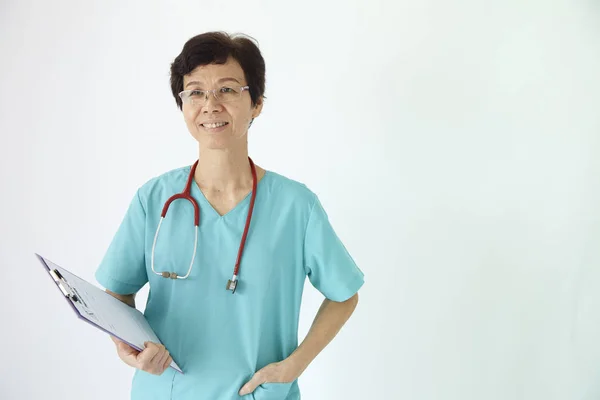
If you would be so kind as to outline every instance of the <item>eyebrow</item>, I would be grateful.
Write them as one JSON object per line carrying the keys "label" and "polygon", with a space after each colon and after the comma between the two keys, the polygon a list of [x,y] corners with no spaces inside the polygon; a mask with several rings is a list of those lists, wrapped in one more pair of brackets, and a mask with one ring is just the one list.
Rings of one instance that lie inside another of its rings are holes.
{"label": "eyebrow", "polygon": [[[222,78],[217,81],[217,83],[221,83],[227,81],[234,81],[238,83],[238,84],[242,84],[236,79],[231,77],[225,77],[227,78]],[[190,81],[184,86],[187,87],[191,85],[198,85],[202,82],[196,81]]]}

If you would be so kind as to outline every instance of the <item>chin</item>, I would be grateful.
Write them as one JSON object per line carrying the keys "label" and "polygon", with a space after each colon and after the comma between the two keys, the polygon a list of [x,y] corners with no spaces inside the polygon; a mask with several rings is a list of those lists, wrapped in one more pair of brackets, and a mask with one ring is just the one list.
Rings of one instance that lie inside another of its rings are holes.
{"label": "chin", "polygon": [[203,145],[201,144],[200,146],[205,149],[218,150],[225,150],[231,147],[226,144],[218,143],[211,143]]}
{"label": "chin", "polygon": [[206,132],[197,132],[194,136],[201,148],[210,149],[227,149],[242,145],[245,140],[245,135],[241,137],[237,137],[233,136],[230,132],[223,132],[220,134],[206,134]]}
{"label": "chin", "polygon": [[234,142],[231,137],[219,136],[205,136],[198,138],[196,138],[201,148],[210,149],[225,149],[229,148],[233,146]]}

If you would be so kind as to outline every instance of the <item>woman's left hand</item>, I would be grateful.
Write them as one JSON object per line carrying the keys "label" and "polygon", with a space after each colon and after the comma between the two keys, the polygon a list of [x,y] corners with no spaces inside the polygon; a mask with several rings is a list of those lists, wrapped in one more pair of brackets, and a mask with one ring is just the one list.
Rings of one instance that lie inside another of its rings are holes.
{"label": "woman's left hand", "polygon": [[243,386],[239,392],[240,396],[242,396],[253,392],[260,385],[266,383],[287,383],[292,382],[298,378],[296,370],[297,370],[289,361],[285,360],[284,361],[273,363],[266,366],[255,373],[251,379]]}

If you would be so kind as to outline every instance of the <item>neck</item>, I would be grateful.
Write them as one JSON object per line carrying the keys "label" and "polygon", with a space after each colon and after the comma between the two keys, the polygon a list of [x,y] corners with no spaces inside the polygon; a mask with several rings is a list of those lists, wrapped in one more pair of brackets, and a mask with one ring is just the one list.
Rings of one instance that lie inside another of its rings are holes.
{"label": "neck", "polygon": [[201,189],[214,192],[231,192],[252,187],[252,173],[248,157],[248,151],[246,147],[243,148],[221,150],[205,149],[200,152],[198,164],[195,173],[195,179]]}

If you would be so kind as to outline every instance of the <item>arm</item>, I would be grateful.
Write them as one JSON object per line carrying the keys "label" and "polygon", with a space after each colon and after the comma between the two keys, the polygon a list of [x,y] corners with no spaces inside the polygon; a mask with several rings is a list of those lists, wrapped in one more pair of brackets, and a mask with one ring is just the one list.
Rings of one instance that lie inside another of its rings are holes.
{"label": "arm", "polygon": [[358,293],[349,299],[343,302],[335,302],[328,299],[324,300],[320,308],[306,337],[297,349],[283,362],[287,364],[290,371],[290,377],[292,381],[298,378],[322,350],[330,343],[350,317],[354,311],[358,303]]}
{"label": "arm", "polygon": [[305,339],[291,355],[281,362],[270,364],[255,373],[251,380],[246,383],[238,393],[242,396],[252,392],[261,384],[268,382],[292,382],[298,378],[322,350],[330,343],[353,313],[358,303],[358,293],[343,302],[335,302],[328,299],[324,300]]}
{"label": "arm", "polygon": [[135,294],[123,295],[117,294],[107,289],[106,290],[107,293],[116,298],[126,304],[134,308],[135,308]]}

